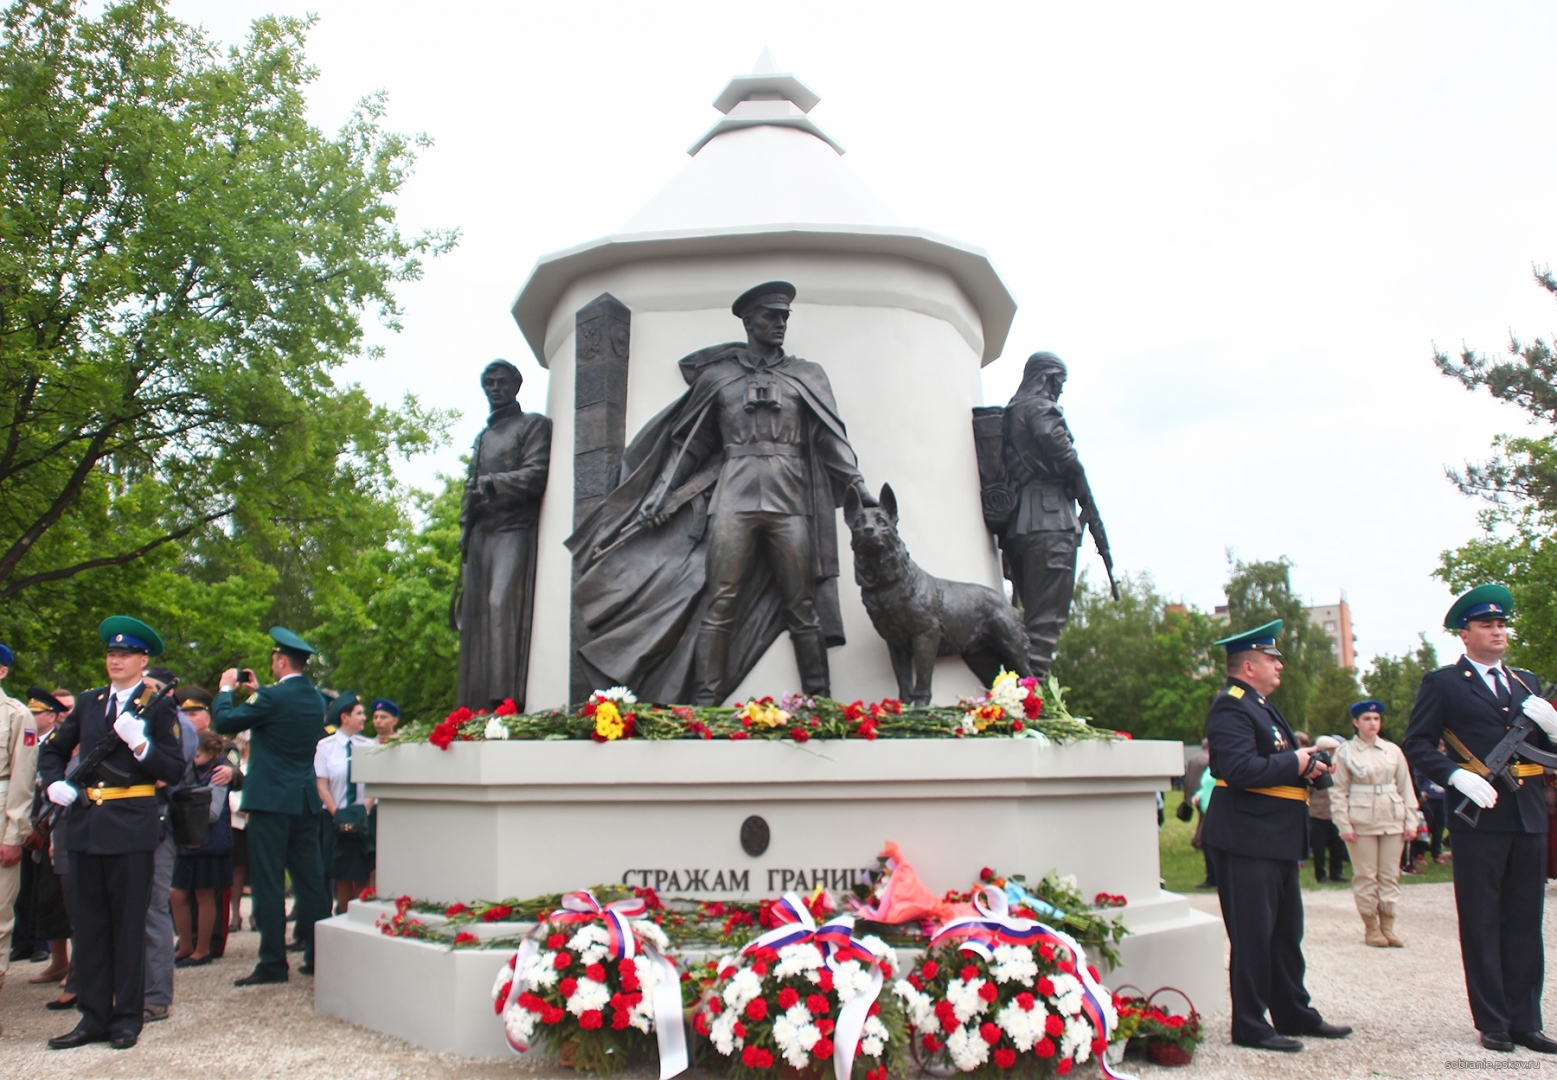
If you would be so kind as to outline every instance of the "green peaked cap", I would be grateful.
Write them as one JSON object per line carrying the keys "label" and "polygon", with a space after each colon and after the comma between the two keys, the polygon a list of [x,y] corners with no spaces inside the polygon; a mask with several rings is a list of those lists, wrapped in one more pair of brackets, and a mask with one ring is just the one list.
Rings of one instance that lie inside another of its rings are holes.
{"label": "green peaked cap", "polygon": [[283,626],[271,626],[269,634],[280,651],[297,659],[305,661],[318,651],[293,632]]}
{"label": "green peaked cap", "polygon": [[1277,619],[1260,626],[1213,642],[1213,646],[1223,646],[1229,656],[1245,651],[1257,651],[1276,657],[1281,655],[1275,646],[1275,641],[1284,624],[1283,620]]}
{"label": "green peaked cap", "polygon": [[340,693],[329,706],[326,715],[326,724],[338,726],[341,716],[355,707],[359,702],[358,694],[354,691],[347,690]]}
{"label": "green peaked cap", "polygon": [[104,645],[110,649],[144,653],[152,657],[160,656],[165,650],[165,644],[156,631],[143,621],[129,616],[116,615],[103,620],[99,627],[99,635]]}
{"label": "green peaked cap", "polygon": [[1499,584],[1484,584],[1471,589],[1456,600],[1445,616],[1445,629],[1452,631],[1461,631],[1467,622],[1485,619],[1513,619],[1513,596],[1509,589]]}

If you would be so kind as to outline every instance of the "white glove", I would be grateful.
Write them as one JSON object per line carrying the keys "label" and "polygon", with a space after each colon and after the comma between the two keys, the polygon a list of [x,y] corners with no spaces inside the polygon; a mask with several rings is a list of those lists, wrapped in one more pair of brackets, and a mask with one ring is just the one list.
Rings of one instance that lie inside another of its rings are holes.
{"label": "white glove", "polygon": [[1482,808],[1490,808],[1496,805],[1498,794],[1496,788],[1481,776],[1464,769],[1457,769],[1448,777],[1448,784],[1467,796],[1473,803]]}
{"label": "white glove", "polygon": [[115,731],[124,742],[133,750],[142,746],[147,742],[145,721],[139,717],[132,714],[126,713],[119,716],[115,721],[113,726]]}
{"label": "white glove", "polygon": [[1557,709],[1543,697],[1532,694],[1524,699],[1521,710],[1532,720],[1550,737],[1557,739]]}
{"label": "white glove", "polygon": [[69,807],[78,798],[78,792],[74,785],[62,780],[53,782],[47,789],[47,795],[50,801],[62,807]]}

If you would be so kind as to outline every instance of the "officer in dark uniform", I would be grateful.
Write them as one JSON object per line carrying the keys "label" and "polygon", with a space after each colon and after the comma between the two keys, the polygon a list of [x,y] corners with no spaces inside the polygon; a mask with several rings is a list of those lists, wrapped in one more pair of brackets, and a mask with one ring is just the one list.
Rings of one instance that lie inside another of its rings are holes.
{"label": "officer in dark uniform", "polygon": [[272,655],[272,673],[278,682],[262,689],[252,677],[244,684],[254,696],[242,706],[234,704],[233,691],[240,683],[237,669],[224,670],[212,706],[212,730],[227,736],[251,730],[250,763],[240,807],[248,815],[247,836],[254,916],[261,936],[257,966],[251,974],[234,982],[243,986],[287,981],[289,972],[286,955],[285,875],[289,872],[296,897],[296,937],[304,944],[303,974],[313,974],[313,923],[328,916],[319,833],[322,810],[313,770],[314,751],[324,733],[325,699],[305,674],[306,663],[316,650],[291,631],[277,625],[269,631],[276,645]]}
{"label": "officer in dark uniform", "polygon": [[[107,1040],[116,1050],[135,1046],[143,1024],[146,926],[156,852],[163,829],[155,783],[177,783],[185,769],[176,704],[169,696],[155,700],[142,678],[149,658],[163,653],[163,642],[153,629],[133,617],[113,616],[99,625],[111,685],[81,694],[69,716],[51,734],[40,750],[39,768],[49,799],[61,807],[74,805],[64,824],[62,840],[71,856],[78,1005],[82,1017],[75,1030],[49,1040],[50,1048],[63,1049]],[[65,779],[67,763],[78,746],[83,760],[101,744],[113,746],[98,774]]]}
{"label": "officer in dark uniform", "polygon": [[1463,963],[1473,1019],[1484,1048],[1508,1052],[1517,1044],[1544,1053],[1557,1053],[1557,1041],[1542,1034],[1541,998],[1544,978],[1543,914],[1548,822],[1541,765],[1519,761],[1512,766],[1520,786],[1516,794],[1488,781],[1484,762],[1522,711],[1540,727],[1526,739],[1536,749],[1551,751],[1557,734],[1557,712],[1540,694],[1540,682],[1532,673],[1508,668],[1503,662],[1513,610],[1513,595],[1500,585],[1481,585],[1461,596],[1448,611],[1444,626],[1459,635],[1466,654],[1455,664],[1427,674],[1420,685],[1402,747],[1413,767],[1447,789],[1447,809],[1481,810],[1474,826],[1457,812],[1446,815],[1453,840],[1454,883]]}
{"label": "officer in dark uniform", "polygon": [[1230,938],[1231,1038],[1235,1044],[1268,1050],[1299,1051],[1303,1045],[1294,1036],[1341,1038],[1352,1028],[1324,1022],[1304,987],[1303,914],[1298,868],[1307,853],[1309,788],[1330,786],[1329,769],[1313,748],[1298,748],[1294,731],[1267,698],[1279,685],[1282,665],[1275,641],[1284,623],[1277,620],[1216,642],[1227,651],[1227,683],[1211,705],[1206,726],[1211,771],[1216,780],[1204,821],[1202,842],[1212,855],[1225,927]]}

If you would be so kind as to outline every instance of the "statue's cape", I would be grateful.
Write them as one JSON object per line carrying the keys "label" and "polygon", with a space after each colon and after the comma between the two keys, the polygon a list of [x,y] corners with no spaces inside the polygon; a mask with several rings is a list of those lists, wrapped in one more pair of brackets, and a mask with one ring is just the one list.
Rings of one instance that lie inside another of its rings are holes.
{"label": "statue's cape", "polygon": [[[658,529],[640,532],[611,548],[612,543],[634,519],[659,480],[675,470],[679,449],[703,424],[719,422],[713,412],[718,391],[745,373],[737,358],[744,345],[732,342],[697,351],[678,362],[690,390],[647,423],[624,452],[621,483],[582,521],[565,543],[574,554],[575,590],[583,642],[578,651],[597,677],[631,688],[641,700],[667,703],[691,700],[693,648],[707,603],[705,584],[707,513],[712,487],[686,504]],[[811,473],[814,598],[828,646],[844,642],[837,593],[838,557],[834,509],[842,504],[844,485],[825,471],[813,441],[806,459]],[[758,560],[740,586],[739,620],[729,642],[727,677],[720,693],[727,695],[745,677],[783,629],[784,613],[765,560]],[[820,366],[793,357],[775,372],[805,402],[816,422],[843,440],[847,436],[828,382]],[[717,471],[723,460],[716,456],[703,467]]]}

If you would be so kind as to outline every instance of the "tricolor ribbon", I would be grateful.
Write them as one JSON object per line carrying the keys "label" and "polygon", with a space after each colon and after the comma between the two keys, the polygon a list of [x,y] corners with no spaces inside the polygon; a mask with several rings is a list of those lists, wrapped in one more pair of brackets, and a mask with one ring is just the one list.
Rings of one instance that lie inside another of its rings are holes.
{"label": "tricolor ribbon", "polygon": [[[959,951],[982,956],[987,962],[993,959],[992,946],[1001,944],[1062,946],[1070,953],[1076,977],[1082,984],[1083,993],[1082,1010],[1107,1045],[1112,1030],[1105,1004],[1109,999],[1109,992],[1093,975],[1082,948],[1072,937],[1033,919],[1011,916],[1007,894],[992,886],[983,886],[972,900],[978,915],[954,919],[942,926],[932,938],[931,947],[946,937],[961,934],[966,936]],[[1134,1080],[1127,1075],[1113,1070],[1106,1061],[1106,1054],[1097,1054],[1100,1074],[1108,1080]]]}
{"label": "tricolor ribbon", "polygon": [[[653,992],[654,1023],[660,1066],[660,1080],[669,1080],[689,1068],[689,1056],[683,1018],[679,975],[673,963],[650,944],[638,940],[629,921],[645,913],[648,908],[642,899],[619,900],[602,905],[589,891],[578,891],[562,897],[563,911],[555,912],[537,926],[523,942],[513,961],[514,973],[503,1012],[515,1006],[519,997],[526,989],[525,968],[538,951],[537,938],[551,926],[588,922],[598,918],[605,922],[609,938],[610,955],[620,962],[630,962],[639,952],[659,969]],[[514,1053],[526,1053],[530,1048],[529,1044],[513,1038],[504,1024],[505,1037]]]}
{"label": "tricolor ribbon", "polygon": [[742,955],[766,947],[776,951],[786,946],[810,942],[818,948],[828,969],[836,972],[841,964],[852,960],[859,962],[870,972],[871,984],[867,992],[855,996],[842,1005],[834,1033],[834,1080],[850,1080],[856,1051],[871,1006],[876,1002],[884,981],[880,963],[887,953],[884,945],[855,938],[853,934],[855,921],[852,915],[838,916],[818,926],[797,893],[787,892],[771,909],[772,915],[781,923],[742,948]]}

